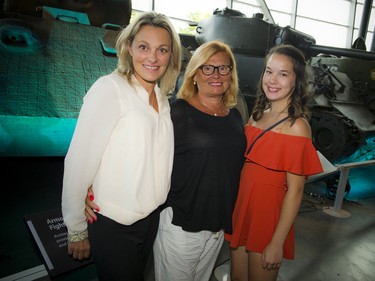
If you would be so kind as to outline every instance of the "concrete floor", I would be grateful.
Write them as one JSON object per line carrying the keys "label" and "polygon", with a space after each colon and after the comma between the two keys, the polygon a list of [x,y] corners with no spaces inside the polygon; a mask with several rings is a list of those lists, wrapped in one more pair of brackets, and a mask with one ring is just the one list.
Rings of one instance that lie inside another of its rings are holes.
{"label": "concrete floor", "polygon": [[[292,261],[284,260],[280,271],[278,281],[330,281],[334,280],[347,281],[371,281],[375,280],[375,186],[375,176],[374,178],[371,198],[365,198],[354,201],[344,201],[343,206],[344,210],[350,213],[351,218],[339,218],[326,214],[323,210],[329,206],[333,206],[333,200],[322,197],[323,193],[315,193],[321,186],[314,184],[306,187],[306,189],[316,194],[311,196],[306,194],[296,222],[296,259]],[[225,260],[228,256],[226,248],[222,253],[221,259]],[[228,272],[229,266],[229,262],[224,265],[224,269]],[[229,279],[218,279],[223,281]],[[216,281],[217,279],[213,279],[209,281]],[[375,169],[371,169],[374,173]]]}
{"label": "concrete floor", "polygon": [[[375,166],[352,169],[348,178],[352,188],[345,196],[342,208],[350,214],[350,218],[340,218],[329,215],[323,211],[334,204],[334,194],[328,191],[325,181],[321,180],[306,185],[304,199],[296,223],[296,259],[292,261],[283,261],[278,281],[330,281],[334,280],[347,281],[375,281]],[[97,280],[93,264],[51,279],[44,270],[43,261],[23,221],[25,215],[52,209],[60,206],[61,186],[63,167],[63,158],[57,157],[48,158],[1,158],[2,169],[1,173],[3,193],[0,208],[0,223],[2,230],[0,234],[0,281],[10,280]],[[222,281],[230,279],[224,277],[229,270],[229,252],[225,243],[217,261],[217,266],[210,281]],[[147,281],[153,281],[152,266],[147,270]],[[32,275],[29,271],[39,271],[39,275]]]}

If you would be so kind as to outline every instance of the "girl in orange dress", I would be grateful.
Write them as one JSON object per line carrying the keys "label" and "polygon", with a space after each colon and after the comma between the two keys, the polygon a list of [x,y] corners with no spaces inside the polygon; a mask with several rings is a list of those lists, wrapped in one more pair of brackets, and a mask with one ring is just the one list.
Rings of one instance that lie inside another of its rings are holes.
{"label": "girl in orange dress", "polygon": [[[266,57],[264,71],[259,86],[256,100],[251,117],[245,129],[248,144],[248,148],[245,156],[246,161],[242,170],[238,197],[233,214],[233,233],[224,235],[231,248],[231,281],[237,280],[266,281],[276,280],[281,263],[283,258],[294,259],[294,224],[303,196],[304,183],[307,176],[322,172],[320,161],[311,139],[311,129],[308,122],[310,115],[307,105],[309,96],[306,90],[306,80],[305,59],[303,53],[298,49],[290,45],[282,45],[272,48]],[[282,119],[286,119],[264,134],[254,142],[255,139],[269,127]]]}

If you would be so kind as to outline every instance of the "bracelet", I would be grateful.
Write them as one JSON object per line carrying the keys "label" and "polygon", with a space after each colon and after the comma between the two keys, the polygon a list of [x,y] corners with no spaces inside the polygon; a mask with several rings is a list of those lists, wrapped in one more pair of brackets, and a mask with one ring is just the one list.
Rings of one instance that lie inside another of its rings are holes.
{"label": "bracelet", "polygon": [[82,232],[75,234],[68,234],[68,242],[71,243],[78,242],[83,240],[87,238],[88,238],[88,231],[87,229]]}

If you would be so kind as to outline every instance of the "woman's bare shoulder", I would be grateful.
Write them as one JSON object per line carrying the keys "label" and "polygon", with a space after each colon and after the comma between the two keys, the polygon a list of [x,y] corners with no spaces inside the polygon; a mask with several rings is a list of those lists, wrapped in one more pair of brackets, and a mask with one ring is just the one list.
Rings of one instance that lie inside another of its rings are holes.
{"label": "woman's bare shoulder", "polygon": [[292,136],[297,136],[306,137],[311,139],[312,135],[311,128],[309,124],[308,120],[302,117],[300,117],[296,119],[292,126],[288,126],[288,127],[285,132],[287,134],[294,135]]}

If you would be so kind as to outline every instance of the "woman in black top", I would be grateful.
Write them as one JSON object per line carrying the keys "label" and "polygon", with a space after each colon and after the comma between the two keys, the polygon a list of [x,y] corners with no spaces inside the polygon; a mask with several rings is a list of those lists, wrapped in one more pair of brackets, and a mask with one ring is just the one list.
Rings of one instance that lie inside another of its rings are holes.
{"label": "woman in black top", "polygon": [[209,280],[218,255],[222,246],[224,232],[231,232],[231,220],[233,208],[236,199],[240,173],[244,160],[243,156],[246,144],[242,119],[238,110],[234,108],[238,89],[238,83],[235,59],[229,46],[219,41],[213,41],[200,46],[194,53],[187,67],[183,84],[177,95],[178,99],[171,104],[171,116],[174,128],[175,150],[170,191],[164,209],[161,214],[157,238],[154,244],[155,273],[156,281],[189,280],[201,281]]}

